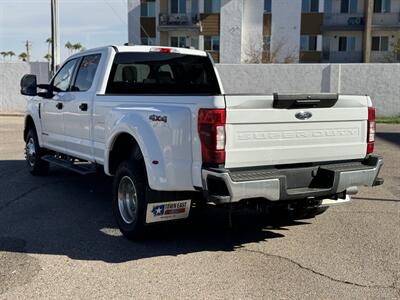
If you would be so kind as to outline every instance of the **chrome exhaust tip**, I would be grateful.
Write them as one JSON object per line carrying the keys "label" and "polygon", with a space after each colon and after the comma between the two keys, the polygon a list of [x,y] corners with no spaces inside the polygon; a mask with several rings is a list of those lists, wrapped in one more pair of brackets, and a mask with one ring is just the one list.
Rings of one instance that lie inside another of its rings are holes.
{"label": "chrome exhaust tip", "polygon": [[353,186],[346,189],[346,194],[349,195],[354,195],[358,193],[358,188],[357,186]]}

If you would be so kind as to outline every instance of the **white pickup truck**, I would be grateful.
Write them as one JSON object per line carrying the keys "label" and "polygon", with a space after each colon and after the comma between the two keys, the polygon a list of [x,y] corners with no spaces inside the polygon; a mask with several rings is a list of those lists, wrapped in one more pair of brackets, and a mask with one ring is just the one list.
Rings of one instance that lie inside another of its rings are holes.
{"label": "white pickup truck", "polygon": [[21,81],[21,94],[30,96],[26,110],[24,135],[27,165],[33,175],[47,174],[50,162],[84,174],[92,173],[102,165],[106,174],[114,177],[113,208],[118,225],[124,235],[131,239],[141,236],[148,224],[188,217],[191,207],[208,202],[218,205],[251,204],[280,207],[295,210],[315,209],[328,204],[347,202],[357,190],[357,186],[373,186],[383,184],[383,179],[377,177],[384,160],[373,154],[375,129],[375,111],[368,96],[320,94],[229,95],[225,93],[212,59],[206,52],[189,49],[143,46],[110,46],[80,52],[67,59],[49,84],[37,84],[35,75],[25,75]]}

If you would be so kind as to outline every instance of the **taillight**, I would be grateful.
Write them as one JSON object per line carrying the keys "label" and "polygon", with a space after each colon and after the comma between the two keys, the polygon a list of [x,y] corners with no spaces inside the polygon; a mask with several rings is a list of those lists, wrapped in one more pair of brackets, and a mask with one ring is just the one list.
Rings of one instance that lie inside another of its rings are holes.
{"label": "taillight", "polygon": [[374,145],[376,128],[375,115],[375,108],[373,107],[368,107],[368,120],[367,124],[368,128],[367,133],[367,154],[369,154],[373,152],[374,150]]}
{"label": "taillight", "polygon": [[202,159],[204,163],[222,164],[225,163],[225,135],[226,113],[224,109],[200,109],[198,116],[198,131],[201,143],[202,153]]}

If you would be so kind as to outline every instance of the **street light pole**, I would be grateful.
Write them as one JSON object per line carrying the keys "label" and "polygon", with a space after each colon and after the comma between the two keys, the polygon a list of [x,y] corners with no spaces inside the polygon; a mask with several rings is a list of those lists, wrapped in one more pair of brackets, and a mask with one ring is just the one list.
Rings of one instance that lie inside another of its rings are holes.
{"label": "street light pole", "polygon": [[60,45],[59,28],[59,5],[58,0],[51,0],[51,37],[52,41],[51,46],[52,44],[51,51],[52,52],[51,69],[52,75],[54,75],[57,69],[57,68],[60,64],[60,50],[59,43]]}

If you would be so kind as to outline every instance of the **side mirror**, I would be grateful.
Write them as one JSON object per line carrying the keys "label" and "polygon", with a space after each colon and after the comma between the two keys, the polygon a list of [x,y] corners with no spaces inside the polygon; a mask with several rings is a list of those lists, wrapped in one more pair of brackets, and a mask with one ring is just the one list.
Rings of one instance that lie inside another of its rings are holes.
{"label": "side mirror", "polygon": [[21,93],[22,95],[31,96],[36,96],[37,94],[37,80],[36,75],[28,74],[23,76],[20,83],[21,89]]}

